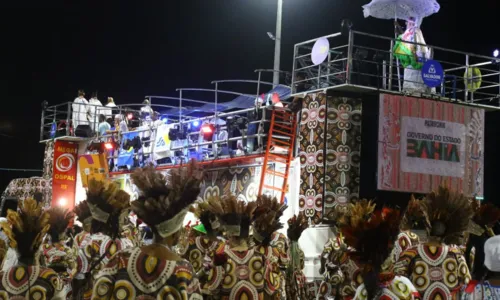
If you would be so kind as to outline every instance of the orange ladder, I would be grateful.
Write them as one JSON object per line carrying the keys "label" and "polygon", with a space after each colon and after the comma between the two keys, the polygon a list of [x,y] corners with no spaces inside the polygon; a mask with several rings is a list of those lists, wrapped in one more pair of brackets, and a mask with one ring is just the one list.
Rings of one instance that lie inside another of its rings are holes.
{"label": "orange ladder", "polygon": [[[272,113],[270,124],[270,128],[268,133],[267,142],[262,170],[258,196],[261,195],[264,189],[270,189],[281,193],[280,201],[283,205],[287,186],[290,167],[293,158],[293,153],[295,145],[297,122],[297,114],[290,111],[284,108],[278,108],[274,107]],[[283,178],[283,184],[281,188],[265,184],[266,175],[277,176]],[[268,169],[268,162],[277,162],[285,164],[285,172],[283,173]],[[280,154],[271,153],[272,147],[278,147],[286,150],[286,153]]]}

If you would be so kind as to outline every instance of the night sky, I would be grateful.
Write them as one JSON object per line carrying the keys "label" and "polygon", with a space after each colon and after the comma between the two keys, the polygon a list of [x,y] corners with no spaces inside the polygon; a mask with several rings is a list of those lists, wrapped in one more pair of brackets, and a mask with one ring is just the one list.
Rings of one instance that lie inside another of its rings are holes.
{"label": "night sky", "polygon": [[[177,96],[174,88],[183,87],[213,88],[209,81],[219,79],[256,79],[255,68],[273,68],[274,43],[265,32],[275,32],[276,0],[165,0],[157,1],[38,1],[34,4],[9,2],[1,4],[1,89],[3,98],[0,122],[0,137],[4,146],[0,168],[42,168],[43,146],[39,145],[40,105],[45,99],[51,105],[74,100],[78,89],[84,89],[89,99],[91,91],[98,90],[101,102],[111,95],[117,104],[142,102],[144,95],[158,95]],[[356,29],[386,36],[392,36],[392,20],[363,19],[361,6],[369,0],[284,0],[281,69],[291,71],[292,65],[293,44],[339,31],[341,19],[348,18],[352,20]],[[493,49],[500,46],[498,36],[499,22],[497,16],[500,6],[499,0],[483,0],[465,3],[440,0],[441,12],[424,20],[422,30],[428,44],[491,56]],[[12,178],[33,176],[37,174],[0,171],[0,189]],[[207,100],[214,96],[206,94]]]}

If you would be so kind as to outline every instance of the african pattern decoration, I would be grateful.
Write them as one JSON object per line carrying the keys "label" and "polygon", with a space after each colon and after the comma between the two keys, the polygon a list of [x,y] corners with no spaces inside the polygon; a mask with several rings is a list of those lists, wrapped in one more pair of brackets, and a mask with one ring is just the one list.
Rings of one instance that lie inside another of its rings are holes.
{"label": "african pattern decoration", "polygon": [[53,270],[48,268],[37,266],[24,266],[16,265],[3,272],[0,272],[0,276],[1,280],[0,285],[0,299],[4,300],[11,299],[27,299],[32,300],[36,299],[45,300],[52,299],[60,288],[60,282],[56,272]]}
{"label": "african pattern decoration", "polygon": [[86,278],[85,286],[82,289],[83,299],[90,299],[94,278],[98,271],[108,262],[111,257],[119,251],[126,248],[120,239],[112,239],[107,235],[99,233],[89,235],[82,243],[78,251],[77,264],[77,278],[82,279],[82,277]]}
{"label": "african pattern decoration", "polygon": [[329,216],[335,211],[336,206],[345,206],[349,203],[359,198],[360,168],[361,134],[361,100],[344,97],[327,97],[326,127],[326,164],[325,183],[324,218],[329,220]]}
{"label": "african pattern decoration", "polygon": [[435,245],[427,243],[414,246],[403,252],[395,266],[395,273],[409,278],[422,297],[422,299],[428,299],[432,300],[437,299],[458,299],[458,294],[463,285],[467,285],[471,277],[463,255],[457,248],[444,245]]}
{"label": "african pattern decoration", "polygon": [[414,233],[410,231],[402,231],[398,236],[395,244],[391,254],[393,261],[393,262],[397,262],[399,259],[400,255],[411,247],[419,244],[419,237]]}
{"label": "african pattern decoration", "polygon": [[[197,273],[201,271],[206,258],[208,257],[213,261],[215,253],[223,251],[225,245],[223,241],[219,240],[212,240],[204,236],[191,236],[189,240],[189,244],[186,252],[182,257],[190,262],[192,266],[195,273]],[[215,278],[207,276],[203,276],[199,278],[201,290],[202,294],[211,295],[211,291],[214,290],[213,281]],[[213,266],[219,271],[213,273],[219,274],[222,272],[221,267]]]}
{"label": "african pattern decoration", "polygon": [[324,249],[321,256],[323,269],[323,279],[319,285],[318,292],[318,300],[322,300],[326,299],[333,298],[340,294],[341,285],[343,284],[344,280],[344,275],[341,270],[339,262],[343,255],[342,243],[338,237],[336,238],[332,238],[325,244]]}
{"label": "african pattern decoration", "polygon": [[361,101],[357,99],[327,96],[323,93],[314,93],[306,96],[303,102],[303,108],[301,113],[299,138],[300,148],[301,177],[299,203],[299,209],[316,225],[322,218],[327,218],[337,205],[346,205],[349,201],[358,199],[359,189],[360,161],[361,135]]}
{"label": "african pattern decoration", "polygon": [[258,299],[263,299],[266,286],[273,283],[273,279],[266,265],[265,257],[254,249],[244,250],[241,251],[230,249],[227,244],[222,252],[217,254],[226,256],[228,260],[224,263],[224,267],[219,269],[213,268],[209,271],[213,289],[212,294],[218,294],[221,300]]}
{"label": "african pattern decoration", "polygon": [[115,255],[99,273],[96,278],[92,294],[92,299],[161,299],[184,300],[203,300],[199,288],[199,283],[194,273],[192,266],[185,260],[176,261],[166,260],[146,254],[139,248],[127,249]]}
{"label": "african pattern decoration", "polygon": [[[382,282],[382,292],[377,299],[386,300],[408,300],[419,299],[419,294],[411,282],[411,281],[404,277],[400,276],[395,276],[395,278],[388,282]],[[368,300],[368,295],[364,284],[361,284],[358,288],[355,295],[354,300]]]}
{"label": "african pattern decoration", "polygon": [[40,262],[42,266],[54,269],[59,277],[64,293],[68,299],[71,298],[72,290],[72,281],[77,271],[77,249],[70,248],[61,243],[44,243],[40,249]]}
{"label": "african pattern decoration", "polygon": [[33,177],[29,178],[21,178],[15,179],[10,182],[5,190],[2,194],[2,203],[0,203],[0,210],[3,205],[4,199],[7,197],[14,197],[23,200],[29,198],[34,198],[35,193],[38,192],[42,193],[43,199],[44,207],[50,206],[50,201],[52,198],[52,180],[39,177]]}

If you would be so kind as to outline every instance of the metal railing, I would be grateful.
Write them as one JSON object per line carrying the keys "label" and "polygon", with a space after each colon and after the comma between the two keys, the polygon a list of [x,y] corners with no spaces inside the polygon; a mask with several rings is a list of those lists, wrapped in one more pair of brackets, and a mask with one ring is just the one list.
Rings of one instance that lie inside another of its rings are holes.
{"label": "metal railing", "polygon": [[412,45],[428,53],[420,57],[413,57],[419,62],[420,66],[427,60],[431,59],[440,63],[444,72],[444,79],[441,85],[433,89],[427,87],[423,82],[420,71],[410,66],[405,68],[394,51],[397,39],[351,30],[347,34],[337,33],[322,37],[328,39],[330,47],[327,57],[324,62],[318,65],[314,65],[311,58],[311,51],[314,44],[319,38],[299,43],[294,46],[294,53],[292,77],[292,95],[324,90],[330,88],[342,88],[348,90],[377,90],[406,93],[417,93],[441,99],[457,101],[467,104],[479,105],[488,109],[499,109],[500,89],[500,61],[495,58],[429,45],[425,45],[411,42],[402,42],[407,46]]}

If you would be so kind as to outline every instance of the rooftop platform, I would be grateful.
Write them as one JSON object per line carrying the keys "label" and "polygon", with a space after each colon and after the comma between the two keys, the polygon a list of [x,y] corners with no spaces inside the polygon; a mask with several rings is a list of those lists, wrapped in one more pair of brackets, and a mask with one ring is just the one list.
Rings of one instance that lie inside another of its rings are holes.
{"label": "rooftop platform", "polygon": [[[441,85],[432,90],[422,92],[404,90],[404,75],[405,69],[395,56],[393,49],[397,39],[351,30],[340,32],[299,43],[294,46],[294,53],[291,89],[291,96],[303,96],[308,93],[332,90],[361,93],[390,93],[403,94],[479,107],[488,110],[500,110],[500,61],[496,58],[453,50],[436,46],[405,42],[420,47],[425,47],[430,53],[428,58],[440,63],[444,72],[444,80]],[[314,44],[320,39],[327,39],[329,43],[327,58],[321,63],[316,65],[312,61],[311,54]],[[425,86],[421,84],[423,91]]]}

